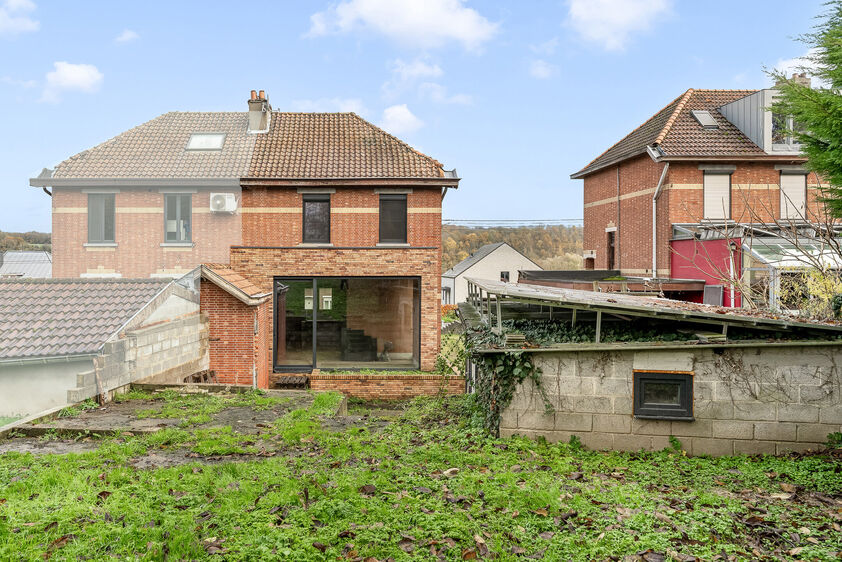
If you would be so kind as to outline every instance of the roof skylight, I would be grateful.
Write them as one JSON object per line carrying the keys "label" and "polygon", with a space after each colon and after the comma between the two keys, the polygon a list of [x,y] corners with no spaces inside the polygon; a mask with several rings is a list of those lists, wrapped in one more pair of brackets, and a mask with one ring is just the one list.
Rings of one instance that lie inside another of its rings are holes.
{"label": "roof skylight", "polygon": [[713,116],[710,111],[704,110],[692,110],[691,113],[696,120],[701,124],[704,129],[718,129],[719,125]]}
{"label": "roof skylight", "polygon": [[223,133],[194,133],[190,136],[185,150],[198,151],[214,151],[222,149],[226,135]]}

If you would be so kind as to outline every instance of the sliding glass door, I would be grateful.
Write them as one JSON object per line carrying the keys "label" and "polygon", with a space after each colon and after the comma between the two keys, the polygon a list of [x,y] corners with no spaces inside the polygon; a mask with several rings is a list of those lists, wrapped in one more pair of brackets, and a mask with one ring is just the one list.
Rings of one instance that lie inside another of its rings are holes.
{"label": "sliding glass door", "polygon": [[275,370],[338,369],[417,369],[419,365],[420,335],[420,278],[353,277],[315,278],[275,279]]}

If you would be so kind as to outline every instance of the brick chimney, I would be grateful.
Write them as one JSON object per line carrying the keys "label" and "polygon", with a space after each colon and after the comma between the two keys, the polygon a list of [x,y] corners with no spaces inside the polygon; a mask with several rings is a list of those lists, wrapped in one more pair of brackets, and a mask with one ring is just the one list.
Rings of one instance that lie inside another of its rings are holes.
{"label": "brick chimney", "polygon": [[800,73],[794,73],[792,77],[792,81],[802,86],[809,88],[811,87],[811,79],[805,72]]}
{"label": "brick chimney", "polygon": [[248,102],[248,133],[264,133],[268,132],[271,118],[271,108],[265,95],[264,90],[257,91],[251,90]]}

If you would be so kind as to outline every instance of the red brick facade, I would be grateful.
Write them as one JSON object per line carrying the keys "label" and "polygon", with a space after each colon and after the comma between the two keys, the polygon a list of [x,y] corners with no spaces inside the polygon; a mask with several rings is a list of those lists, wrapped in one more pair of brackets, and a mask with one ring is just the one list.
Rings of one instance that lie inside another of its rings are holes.
{"label": "red brick facade", "polygon": [[463,394],[465,389],[465,379],[460,377],[445,378],[437,375],[403,375],[381,374],[336,374],[320,373],[310,375],[310,386],[312,390],[336,390],[346,395],[366,400],[400,400],[407,399],[417,396],[430,396],[437,395],[442,392],[447,395],[454,395]]}
{"label": "red brick facade", "polygon": [[218,383],[248,385],[256,384],[260,388],[268,388],[271,356],[271,349],[266,349],[269,343],[267,331],[267,318],[271,316],[271,301],[257,306],[250,306],[240,301],[207,280],[201,280],[201,310],[209,319],[209,359],[210,369],[216,372]]}
{"label": "red brick facade", "polygon": [[124,278],[147,278],[153,275],[176,276],[187,272],[204,262],[227,262],[230,245],[239,244],[242,237],[240,215],[209,213],[210,192],[226,190],[197,190],[192,195],[191,246],[164,245],[164,194],[155,189],[125,188],[115,193],[115,245],[88,245],[88,194],[77,188],[54,188],[52,202],[53,277],[107,276],[120,276]]}
{"label": "red brick facade", "polygon": [[[657,163],[645,154],[597,171],[584,177],[584,249],[595,252],[594,265],[595,269],[607,269],[608,230],[616,229],[614,266],[625,275],[652,275],[652,199],[665,163]],[[670,277],[674,256],[670,244],[673,224],[698,223],[703,219],[704,171],[699,169],[700,161],[670,163],[657,204],[657,276]],[[731,220],[738,222],[770,222],[781,217],[780,172],[775,166],[784,162],[726,162],[722,164],[733,164],[735,169],[731,176]],[[808,214],[819,213],[817,179],[814,173],[807,176],[808,192]]]}

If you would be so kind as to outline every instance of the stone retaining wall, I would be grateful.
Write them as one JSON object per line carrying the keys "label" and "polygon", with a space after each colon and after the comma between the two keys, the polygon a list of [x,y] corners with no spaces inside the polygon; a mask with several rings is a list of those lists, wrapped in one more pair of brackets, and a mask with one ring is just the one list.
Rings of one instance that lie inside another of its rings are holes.
{"label": "stone retaining wall", "polygon": [[[789,345],[759,344],[747,347],[698,347],[690,349],[676,347],[662,350],[627,350],[559,351],[534,353],[535,362],[542,370],[542,380],[555,411],[546,415],[542,398],[530,380],[519,387],[510,406],[501,417],[501,435],[543,436],[551,441],[566,441],[575,434],[587,448],[632,451],[661,449],[669,446],[669,436],[677,437],[686,451],[692,455],[774,454],[820,448],[830,433],[842,431],[842,379],[837,365],[842,365],[842,347],[835,345]],[[693,371],[694,421],[669,421],[636,419],[633,414],[633,374],[633,370]]]}
{"label": "stone retaining wall", "polygon": [[408,399],[418,396],[429,396],[436,395],[443,390],[448,395],[463,394],[465,387],[465,380],[461,377],[451,377],[446,379],[440,375],[343,373],[339,374],[325,373],[315,373],[309,375],[311,389],[318,391],[335,390],[352,397],[368,400],[401,400]]}

